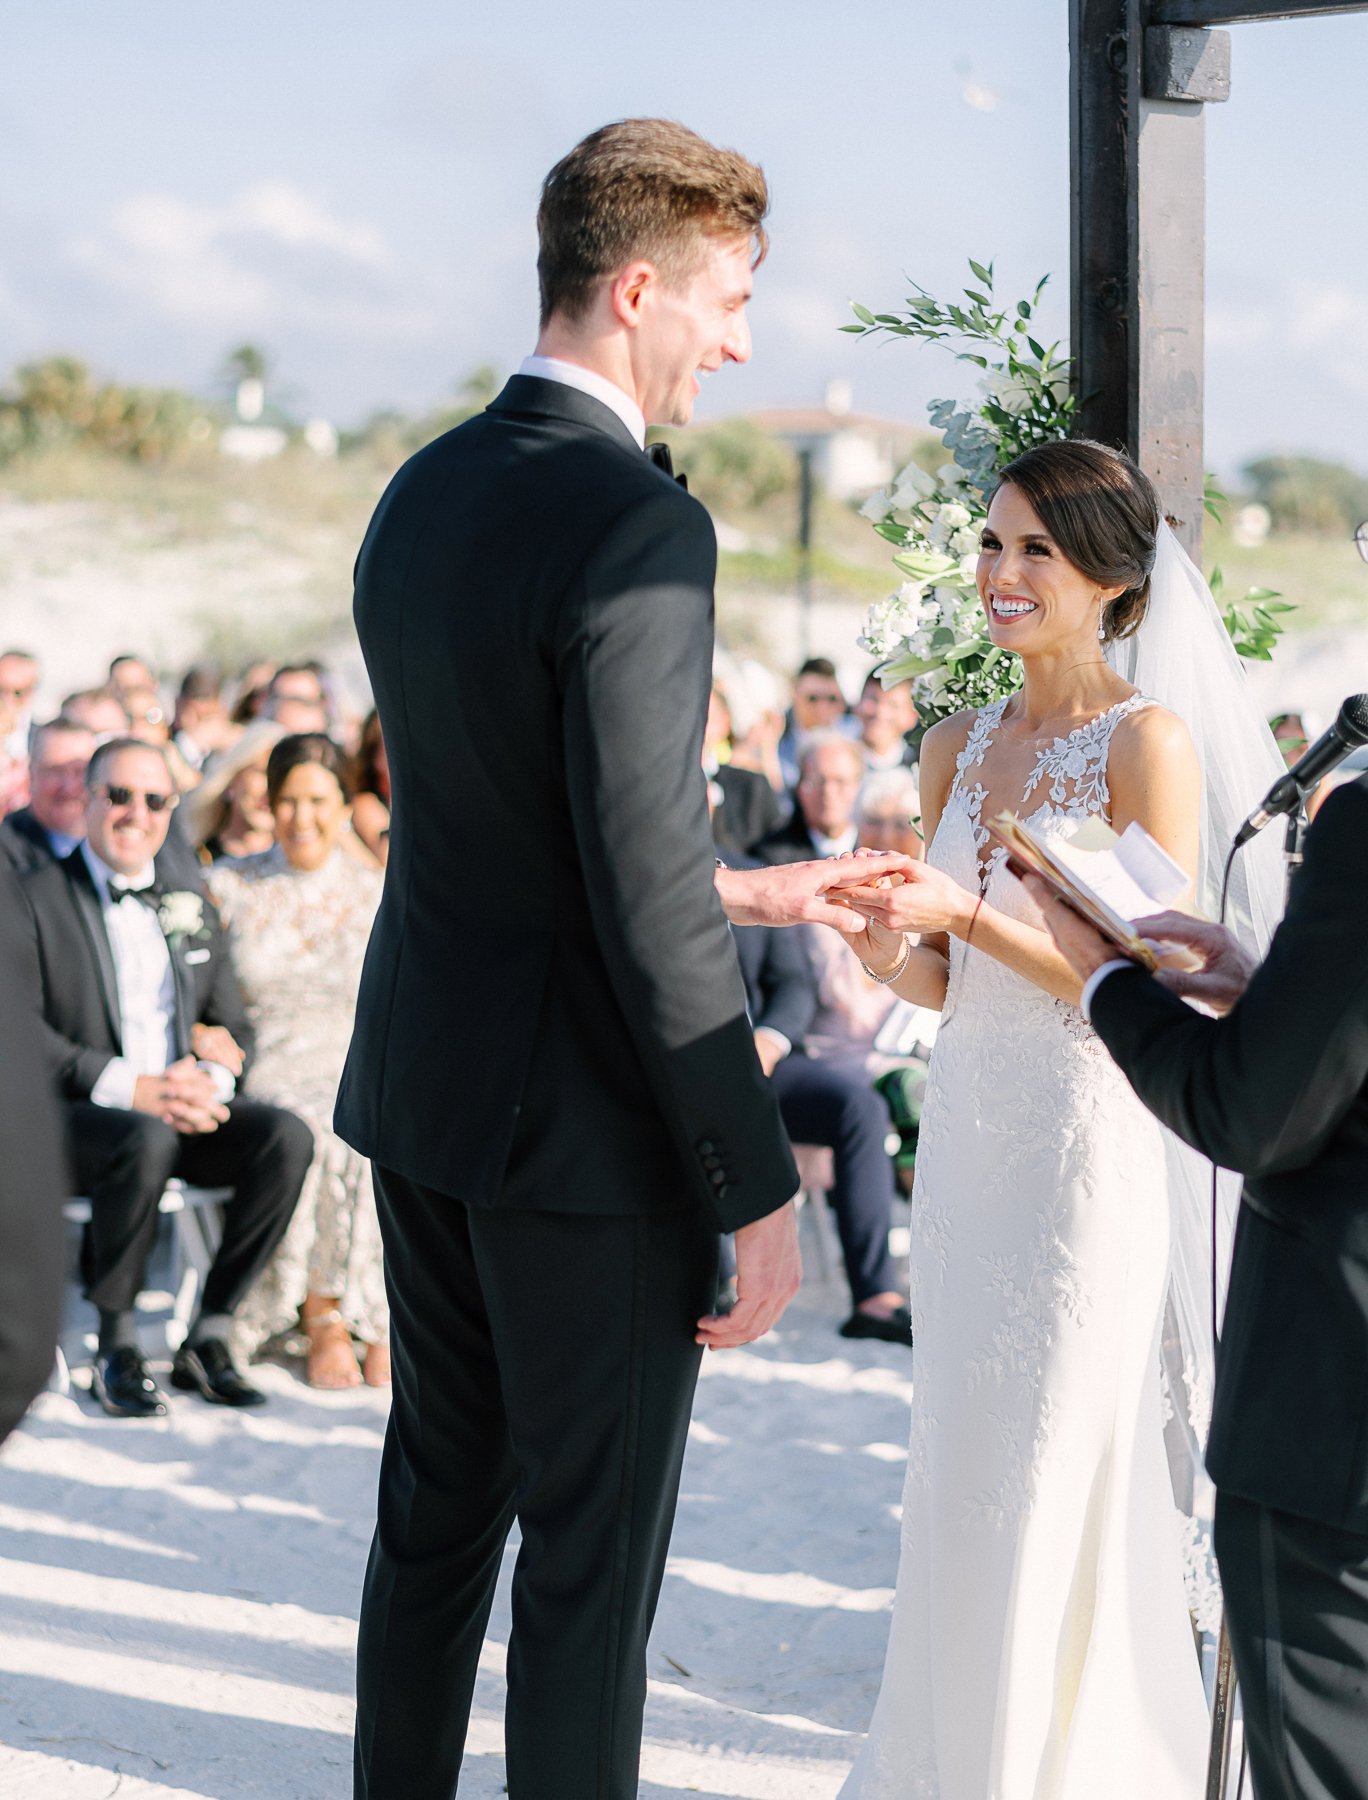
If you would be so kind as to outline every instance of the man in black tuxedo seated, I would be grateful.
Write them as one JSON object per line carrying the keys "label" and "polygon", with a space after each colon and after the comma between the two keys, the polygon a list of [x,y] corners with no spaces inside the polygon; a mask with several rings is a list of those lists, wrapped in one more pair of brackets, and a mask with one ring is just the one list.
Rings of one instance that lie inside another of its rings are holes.
{"label": "man in black tuxedo seated", "polygon": [[86,770],[97,743],[95,734],[83,724],[60,717],[33,730],[30,745],[30,802],[0,823],[0,856],[17,874],[48,865],[69,855],[85,836]]}
{"label": "man in black tuxedo seated", "polygon": [[[831,1148],[835,1182],[828,1197],[836,1220],[853,1310],[840,1329],[845,1338],[878,1338],[911,1345],[910,1314],[897,1282],[889,1244],[894,1182],[886,1143],[890,1127],[889,1111],[861,1063],[808,1057],[802,1043],[818,1007],[818,983],[805,940],[805,930],[735,925],[733,935],[746,990],[748,1010],[761,1066],[771,1081],[786,1131],[792,1142]],[[756,866],[747,859],[732,859],[735,867]]]}
{"label": "man in black tuxedo seated", "polygon": [[[1206,1465],[1217,1487],[1215,1538],[1256,1793],[1263,1800],[1368,1800],[1368,1296],[1368,935],[1364,929],[1368,866],[1368,775],[1330,794],[1312,826],[1284,920],[1257,971],[1221,927],[1173,913],[1141,922],[1145,935],[1186,944],[1203,960],[1199,971],[1152,976],[1115,956],[1098,934],[1032,880],[1031,887],[1066,958],[1084,980],[1082,1009],[1146,1105],[1182,1139],[1245,1179],[1220,1346]],[[1199,998],[1224,1017],[1202,1016],[1177,996]]]}
{"label": "man in black tuxedo seated", "polygon": [[802,748],[794,814],[785,824],[767,835],[755,846],[754,855],[766,864],[795,863],[842,854],[855,848],[858,840],[856,809],[865,770],[864,756],[858,741],[836,730],[822,730],[809,737]]}
{"label": "man in black tuxedo seated", "polygon": [[234,1307],[282,1238],[313,1155],[312,1134],[302,1120],[280,1109],[234,1098],[253,1038],[217,915],[201,888],[167,891],[159,861],[176,796],[169,766],[160,748],[118,738],[97,749],[87,769],[86,840],[63,861],[27,874],[22,884],[32,925],[45,1045],[58,1081],[76,1183],[93,1208],[81,1258],[86,1295],[99,1310],[100,1332],[92,1391],[113,1416],[151,1416],[167,1410],[137,1347],[134,1310],[157,1229],[159,1199],[169,1178],[235,1190],[225,1207],[222,1243],[206,1278],[199,1315],[174,1359],[171,1382],[221,1404],[250,1407],[265,1399],[237,1370],[227,1346]]}

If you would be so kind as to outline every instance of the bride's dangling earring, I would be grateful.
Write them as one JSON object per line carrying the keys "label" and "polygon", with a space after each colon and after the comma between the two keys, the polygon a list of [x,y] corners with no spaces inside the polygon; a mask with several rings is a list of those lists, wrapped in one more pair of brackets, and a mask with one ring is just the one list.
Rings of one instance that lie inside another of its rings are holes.
{"label": "bride's dangling earring", "polygon": [[1100,643],[1106,643],[1105,604],[1099,591],[1098,600],[1098,627],[1097,636]]}

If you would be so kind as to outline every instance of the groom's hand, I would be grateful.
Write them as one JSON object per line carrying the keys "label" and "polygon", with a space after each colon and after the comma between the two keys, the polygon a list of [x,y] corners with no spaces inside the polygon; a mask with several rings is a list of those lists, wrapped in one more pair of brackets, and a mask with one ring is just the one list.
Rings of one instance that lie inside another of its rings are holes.
{"label": "groom's hand", "polygon": [[760,1338],[774,1326],[800,1287],[802,1274],[795,1207],[791,1201],[773,1213],[735,1232],[737,1302],[727,1315],[709,1315],[699,1320],[696,1341],[711,1350],[736,1347]]}
{"label": "groom's hand", "polygon": [[865,922],[840,899],[842,889],[868,885],[880,877],[897,877],[920,866],[914,859],[898,853],[864,853],[856,858],[804,862],[749,870],[717,869],[716,888],[730,922],[740,925],[790,926],[802,923],[827,923],[853,937],[863,931]]}

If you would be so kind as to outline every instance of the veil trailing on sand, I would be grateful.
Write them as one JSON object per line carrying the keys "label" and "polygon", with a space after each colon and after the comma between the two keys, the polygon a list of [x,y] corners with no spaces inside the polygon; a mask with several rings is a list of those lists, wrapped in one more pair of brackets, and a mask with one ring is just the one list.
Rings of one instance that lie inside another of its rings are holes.
{"label": "veil trailing on sand", "polygon": [[[1165,523],[1160,528],[1148,612],[1138,633],[1109,645],[1106,658],[1122,677],[1183,719],[1193,739],[1202,776],[1197,909],[1210,918],[1218,917],[1223,870],[1237,829],[1285,768],[1272,734],[1247,691],[1244,670],[1204,577]],[[1166,1131],[1172,1237],[1170,1288],[1163,1339],[1167,1396],[1172,1405],[1165,1427],[1176,1497],[1187,1519],[1187,1575],[1190,1605],[1202,1631],[1213,1632],[1219,1627],[1220,1597],[1211,1542],[1212,1491],[1202,1461],[1214,1385],[1212,1199],[1211,1165]],[[1280,831],[1269,830],[1246,846],[1234,861],[1226,921],[1242,944],[1262,959],[1283,909],[1284,883]],[[1217,1183],[1215,1276],[1219,1319],[1240,1189],[1239,1177],[1222,1171]]]}

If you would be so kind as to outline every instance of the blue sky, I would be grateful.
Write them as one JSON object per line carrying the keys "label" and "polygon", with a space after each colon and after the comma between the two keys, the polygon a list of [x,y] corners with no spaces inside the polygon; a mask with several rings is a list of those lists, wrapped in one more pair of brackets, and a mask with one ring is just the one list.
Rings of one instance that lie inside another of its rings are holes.
{"label": "blue sky", "polygon": [[[1053,272],[1055,330],[1067,328],[1067,8],[1064,0],[917,0],[863,10],[806,0],[469,4],[464,0],[236,0],[232,7],[185,6],[182,0],[70,0],[14,13],[6,23],[6,76],[0,110],[0,363],[70,349],[110,375],[207,389],[228,345],[248,339],[270,347],[296,406],[350,423],[378,405],[424,406],[482,361],[508,369],[535,334],[534,205],[544,170],[589,128],[627,113],[671,114],[762,161],[774,188],[773,246],[753,303],[754,362],[711,383],[704,401],[712,413],[816,401],[831,376],[851,380],[858,409],[918,420],[928,398],[960,387],[965,375],[933,350],[862,342],[837,334],[850,295],[880,307],[898,302],[907,274],[940,293],[957,287],[967,258],[995,259],[1005,296]],[[1208,462],[1224,471],[1266,449],[1316,450],[1368,469],[1368,233],[1363,229],[1368,14],[1234,28],[1232,102],[1208,108]]]}

